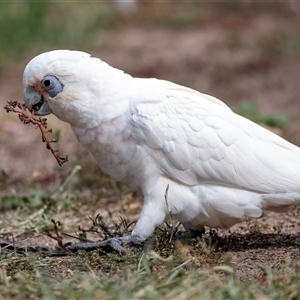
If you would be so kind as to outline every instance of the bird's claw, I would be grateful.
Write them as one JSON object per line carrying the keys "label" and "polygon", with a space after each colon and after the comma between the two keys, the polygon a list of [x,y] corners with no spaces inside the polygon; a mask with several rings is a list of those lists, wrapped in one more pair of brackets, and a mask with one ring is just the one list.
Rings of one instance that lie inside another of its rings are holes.
{"label": "bird's claw", "polygon": [[115,238],[115,237],[111,238],[101,241],[91,242],[87,242],[69,243],[66,247],[66,249],[71,251],[84,250],[93,250],[101,248],[109,248],[112,250],[124,255],[128,253],[124,246],[131,244],[136,244],[140,243],[139,239],[135,236],[129,235],[130,236],[119,237]]}

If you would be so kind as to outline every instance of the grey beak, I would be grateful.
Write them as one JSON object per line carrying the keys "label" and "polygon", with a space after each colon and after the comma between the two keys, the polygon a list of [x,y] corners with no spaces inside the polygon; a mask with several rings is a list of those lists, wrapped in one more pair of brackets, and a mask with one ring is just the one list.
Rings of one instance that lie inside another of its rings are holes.
{"label": "grey beak", "polygon": [[39,92],[31,88],[27,87],[24,90],[24,100],[25,104],[28,109],[31,113],[34,109],[35,115],[42,116],[50,114],[52,112],[48,104]]}

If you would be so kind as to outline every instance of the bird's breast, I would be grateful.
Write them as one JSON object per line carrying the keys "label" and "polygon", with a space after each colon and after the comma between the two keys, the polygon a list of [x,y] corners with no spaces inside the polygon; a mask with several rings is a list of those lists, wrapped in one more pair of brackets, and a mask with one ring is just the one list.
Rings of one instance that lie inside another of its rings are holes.
{"label": "bird's breast", "polygon": [[116,181],[122,181],[127,183],[131,189],[138,191],[141,190],[141,185],[144,180],[142,179],[145,175],[145,169],[150,167],[145,155],[133,140],[127,126],[124,125],[122,129],[120,125],[104,124],[100,126],[90,129],[75,127],[72,128],[79,141],[91,154],[97,162],[101,169],[103,171],[111,176]]}

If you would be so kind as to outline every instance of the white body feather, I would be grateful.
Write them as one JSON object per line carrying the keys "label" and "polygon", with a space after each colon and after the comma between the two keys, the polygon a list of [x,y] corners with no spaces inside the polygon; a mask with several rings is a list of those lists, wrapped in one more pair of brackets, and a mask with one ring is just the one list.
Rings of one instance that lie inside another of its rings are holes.
{"label": "white body feather", "polygon": [[248,120],[235,114],[220,100],[185,87],[164,80],[134,78],[108,65],[100,60],[80,52],[56,51],[40,55],[29,63],[24,72],[24,85],[29,86],[47,74],[55,75],[64,84],[64,90],[54,98],[47,100],[53,113],[62,120],[70,123],[74,132],[81,143],[93,156],[101,168],[117,181],[126,181],[132,189],[142,193],[144,197],[144,205],[138,222],[133,233],[143,240],[149,236],[157,225],[162,223],[168,212],[164,197],[167,185],[169,185],[168,202],[173,215],[186,226],[197,230],[203,226],[218,227],[229,227],[236,223],[244,216],[260,217],[263,209],[279,211],[290,205],[300,205],[300,149],[283,139]]}

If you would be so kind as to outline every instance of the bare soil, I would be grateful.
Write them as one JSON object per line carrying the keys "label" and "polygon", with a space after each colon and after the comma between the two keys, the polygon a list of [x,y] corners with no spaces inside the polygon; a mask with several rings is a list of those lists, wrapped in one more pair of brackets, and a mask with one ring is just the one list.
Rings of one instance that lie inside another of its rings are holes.
{"label": "bare soil", "polygon": [[[142,77],[155,77],[170,80],[218,97],[235,110],[239,102],[246,99],[255,102],[262,113],[279,112],[286,114],[290,122],[284,133],[284,137],[300,147],[300,113],[299,106],[300,84],[300,40],[299,36],[300,14],[299,10],[285,9],[242,14],[211,15],[205,19],[199,27],[175,28],[139,28],[131,26],[102,31],[96,35],[90,52],[112,65],[124,70],[132,75]],[[238,276],[245,279],[258,276],[266,265],[279,266],[288,260],[300,267],[299,245],[300,241],[300,226],[299,209],[291,208],[286,214],[266,213],[258,220],[248,219],[226,231],[219,230],[215,248],[222,248],[221,258],[199,268],[201,272],[212,265],[226,263],[226,256],[230,255],[232,264]],[[29,126],[23,126],[15,116],[0,109],[0,170],[9,174],[10,186],[0,191],[1,196],[14,192],[18,194],[26,193],[29,188],[37,186],[51,192],[56,175],[64,179],[68,173],[68,167],[58,167],[54,159],[41,143],[39,133]],[[75,231],[78,225],[84,226],[90,222],[88,216],[95,216],[97,212],[105,216],[108,209],[114,212],[127,210],[126,215],[129,219],[136,219],[141,200],[132,198],[130,203],[122,207],[120,197],[114,196],[100,199],[91,206],[85,206],[85,197],[89,198],[96,188],[101,189],[102,179],[93,162],[77,142],[67,125],[52,117],[48,117],[49,125],[55,130],[61,130],[61,137],[58,145],[62,155],[68,154],[70,158],[69,164],[79,164],[83,167],[79,173],[85,192],[82,196],[83,205],[80,214],[65,221],[67,229]],[[7,100],[22,100],[22,70],[31,56],[24,60],[10,64],[0,74],[0,103],[3,107]],[[55,242],[43,234],[32,232],[26,234],[12,225],[13,221],[13,213],[0,210],[0,238],[13,240],[24,245],[41,245],[54,246]],[[50,277],[78,270],[77,264],[70,265],[69,258],[57,258],[42,258],[52,265]],[[99,186],[90,183],[86,176],[91,170],[99,179]]]}

